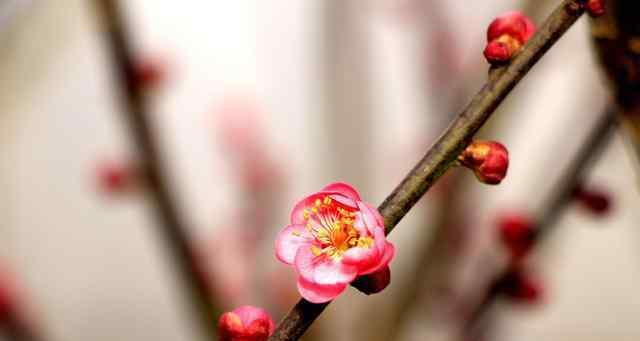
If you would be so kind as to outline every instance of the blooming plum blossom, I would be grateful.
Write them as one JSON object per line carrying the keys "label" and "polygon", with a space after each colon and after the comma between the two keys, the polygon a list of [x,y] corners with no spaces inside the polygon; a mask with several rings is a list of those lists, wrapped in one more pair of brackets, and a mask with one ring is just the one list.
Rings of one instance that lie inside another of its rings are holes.
{"label": "blooming plum blossom", "polygon": [[282,262],[294,266],[298,276],[298,290],[302,297],[313,303],[329,302],[343,292],[349,284],[359,276],[371,274],[384,270],[392,259],[395,253],[394,245],[386,240],[384,222],[382,217],[375,207],[362,201],[358,192],[350,185],[338,182],[330,184],[318,192],[304,198],[292,209],[290,225],[281,230],[276,239],[276,257]]}

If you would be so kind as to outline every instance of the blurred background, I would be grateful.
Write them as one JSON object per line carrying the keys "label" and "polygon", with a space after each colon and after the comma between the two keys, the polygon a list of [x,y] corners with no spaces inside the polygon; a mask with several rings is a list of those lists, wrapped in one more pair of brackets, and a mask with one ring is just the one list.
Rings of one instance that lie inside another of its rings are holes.
{"label": "blurred background", "polygon": [[[277,322],[298,299],[293,269],[276,261],[272,245],[277,231],[286,225],[294,201],[334,180],[355,184],[365,200],[379,205],[486,80],[487,67],[482,55],[487,24],[507,10],[522,9],[539,24],[559,1],[546,0],[339,0],[323,1],[267,0],[203,1],[121,0],[145,86],[171,189],[219,306],[226,311],[244,303],[265,307]],[[591,47],[588,19],[579,21],[515,89],[480,135],[506,144],[512,157],[508,176],[499,187],[482,185],[465,169],[453,169],[402,221],[390,238],[398,248],[389,289],[369,298],[352,289],[331,305],[303,340],[582,340],[638,340],[640,336],[640,246],[638,181],[634,161],[623,138],[616,134],[590,172],[585,185],[605,190],[612,204],[606,215],[595,215],[576,203],[566,208],[551,237],[531,255],[540,297],[525,302],[501,302],[484,323],[482,335],[460,335],[466,309],[478,299],[506,253],[496,240],[496,219],[503,211],[535,212],[548,200],[569,161],[609,102],[609,94]],[[136,154],[123,115],[110,55],[95,5],[81,0],[49,1],[3,0],[0,5],[0,275],[16,282],[24,311],[45,340],[200,340],[169,253],[152,214],[143,178],[136,170]],[[449,237],[435,232],[446,224]]]}

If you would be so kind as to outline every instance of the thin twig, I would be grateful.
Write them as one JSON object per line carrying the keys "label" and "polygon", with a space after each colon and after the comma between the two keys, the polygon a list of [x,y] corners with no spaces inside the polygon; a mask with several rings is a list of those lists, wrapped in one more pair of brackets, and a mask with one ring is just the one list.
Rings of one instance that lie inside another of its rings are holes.
{"label": "thin twig", "polygon": [[148,180],[148,193],[152,200],[159,223],[166,242],[171,251],[186,285],[187,284],[193,310],[209,340],[216,340],[216,324],[219,313],[208,285],[204,278],[199,272],[199,265],[192,248],[187,229],[178,212],[177,206],[172,197],[163,166],[163,160],[157,145],[158,138],[152,128],[149,118],[149,108],[143,92],[136,79],[132,47],[127,38],[127,33],[123,10],[117,0],[97,0],[96,4],[99,13],[102,17],[106,36],[110,45],[115,69],[122,87],[122,100],[125,108],[123,112],[138,150],[142,169]]}
{"label": "thin twig", "polygon": [[[468,106],[454,121],[423,158],[378,208],[384,218],[386,230],[389,234],[400,220],[433,184],[453,163],[457,157],[508,94],[544,54],[577,20],[585,12],[578,0],[564,0],[540,28],[538,32],[508,66],[496,76],[491,78],[474,98]],[[330,303],[314,304],[301,299],[281,322],[269,341],[297,340]]]}
{"label": "thin twig", "polygon": [[[546,201],[546,206],[540,212],[536,221],[535,232],[532,245],[539,245],[543,238],[548,238],[559,218],[571,202],[574,191],[585,177],[590,167],[613,137],[616,125],[616,110],[609,107],[592,129],[584,144],[580,148],[575,157],[560,179],[554,187],[554,191],[551,195],[550,200]],[[477,306],[470,315],[463,328],[463,337],[469,336],[476,327],[482,316],[486,314],[497,301],[500,296],[504,293],[505,285],[508,279],[510,269],[506,266],[495,278],[489,287],[486,293]]]}

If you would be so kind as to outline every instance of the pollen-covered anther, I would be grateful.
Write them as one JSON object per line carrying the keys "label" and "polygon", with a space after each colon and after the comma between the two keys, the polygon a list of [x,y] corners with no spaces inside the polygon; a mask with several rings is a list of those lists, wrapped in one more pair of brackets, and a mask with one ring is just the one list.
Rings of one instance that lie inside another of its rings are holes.
{"label": "pollen-covered anther", "polygon": [[497,65],[506,63],[512,59],[522,48],[525,43],[532,37],[535,32],[535,26],[533,21],[518,11],[512,11],[496,18],[490,25],[487,32],[487,45],[484,51],[484,55],[488,62],[493,65]]}
{"label": "pollen-covered anther", "polygon": [[[324,254],[334,259],[338,259],[349,249],[353,247],[363,247],[370,248],[373,244],[373,239],[366,236],[361,237],[354,226],[356,213],[339,206],[339,204],[333,201],[329,195],[323,198],[319,198],[314,201],[313,207],[305,209],[303,216],[307,222],[306,227],[309,232],[320,242],[320,246],[314,245],[310,248],[315,257]],[[299,233],[295,231],[292,233]]]}
{"label": "pollen-covered anther", "polygon": [[458,156],[458,161],[462,165],[474,171],[478,180],[486,184],[490,184],[495,185],[500,183],[506,176],[509,163],[509,156],[506,147],[500,143],[495,141],[484,141],[478,140],[473,142]]}

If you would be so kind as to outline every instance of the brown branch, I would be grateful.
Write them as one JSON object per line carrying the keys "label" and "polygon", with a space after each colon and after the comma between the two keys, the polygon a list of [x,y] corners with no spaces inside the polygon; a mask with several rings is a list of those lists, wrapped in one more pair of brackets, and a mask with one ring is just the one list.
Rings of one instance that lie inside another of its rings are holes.
{"label": "brown branch", "polygon": [[122,100],[125,107],[123,113],[138,150],[142,169],[148,181],[148,192],[152,200],[162,233],[168,246],[173,254],[177,267],[187,286],[194,312],[198,317],[201,326],[210,341],[216,339],[216,328],[219,312],[204,278],[200,273],[200,265],[192,249],[187,227],[180,217],[176,204],[173,200],[163,165],[162,156],[157,146],[158,137],[153,130],[149,118],[149,108],[142,89],[137,81],[134,66],[134,54],[128,38],[123,10],[117,0],[97,0],[95,3],[104,25],[105,32],[110,48],[116,73],[122,87]]}
{"label": "brown branch", "polygon": [[[386,229],[389,234],[400,220],[433,184],[453,163],[457,157],[508,94],[545,53],[571,26],[584,12],[578,0],[564,0],[540,28],[538,32],[508,66],[497,75],[489,80],[467,107],[453,122],[422,159],[378,208],[385,220]],[[330,303],[313,304],[301,299],[281,322],[269,341],[297,340]]]}
{"label": "brown branch", "polygon": [[[554,187],[554,191],[544,207],[538,215],[536,222],[534,237],[532,243],[533,247],[539,245],[543,238],[548,238],[559,218],[571,202],[574,191],[585,177],[591,165],[600,154],[606,145],[610,142],[616,127],[615,109],[609,108],[595,124],[585,142],[580,148],[564,174]],[[498,300],[504,292],[510,271],[508,265],[498,274],[490,285],[486,293],[477,306],[470,315],[463,328],[463,339],[472,334],[481,319]]]}

